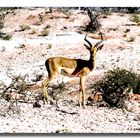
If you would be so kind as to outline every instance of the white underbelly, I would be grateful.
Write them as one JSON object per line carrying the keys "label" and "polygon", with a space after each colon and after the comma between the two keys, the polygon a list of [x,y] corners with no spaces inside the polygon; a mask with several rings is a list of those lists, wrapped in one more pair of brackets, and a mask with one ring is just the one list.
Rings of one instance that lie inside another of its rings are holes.
{"label": "white underbelly", "polygon": [[69,76],[73,73],[74,69],[70,68],[68,68],[62,67],[61,70],[61,74],[64,75],[69,75]]}

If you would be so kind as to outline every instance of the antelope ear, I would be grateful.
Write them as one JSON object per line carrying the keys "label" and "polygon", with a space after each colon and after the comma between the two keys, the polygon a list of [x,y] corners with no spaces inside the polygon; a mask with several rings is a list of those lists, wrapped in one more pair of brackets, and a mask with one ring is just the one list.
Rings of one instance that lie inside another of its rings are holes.
{"label": "antelope ear", "polygon": [[101,44],[98,48],[97,46],[97,51],[102,49],[104,45],[103,43],[102,46]]}

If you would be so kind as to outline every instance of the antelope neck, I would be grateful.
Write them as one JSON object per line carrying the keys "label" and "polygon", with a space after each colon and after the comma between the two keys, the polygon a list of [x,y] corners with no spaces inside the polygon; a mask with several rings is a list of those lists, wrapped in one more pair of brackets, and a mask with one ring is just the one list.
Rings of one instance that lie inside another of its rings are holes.
{"label": "antelope neck", "polygon": [[90,53],[90,57],[89,62],[91,71],[95,66],[96,54],[97,53],[92,54],[94,53]]}

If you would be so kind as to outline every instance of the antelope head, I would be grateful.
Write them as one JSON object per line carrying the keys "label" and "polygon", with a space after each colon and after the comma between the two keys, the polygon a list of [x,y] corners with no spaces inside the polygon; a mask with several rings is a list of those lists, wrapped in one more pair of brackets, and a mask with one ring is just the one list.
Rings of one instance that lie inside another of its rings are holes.
{"label": "antelope head", "polygon": [[93,46],[91,42],[88,40],[87,40],[86,36],[87,38],[87,34],[86,34],[84,39],[88,44],[89,45],[84,44],[84,46],[91,52],[89,53],[94,53],[94,55],[97,51],[102,49],[104,44],[102,44],[104,40],[103,41],[103,36],[101,32],[98,34],[101,36],[101,40],[98,42]]}

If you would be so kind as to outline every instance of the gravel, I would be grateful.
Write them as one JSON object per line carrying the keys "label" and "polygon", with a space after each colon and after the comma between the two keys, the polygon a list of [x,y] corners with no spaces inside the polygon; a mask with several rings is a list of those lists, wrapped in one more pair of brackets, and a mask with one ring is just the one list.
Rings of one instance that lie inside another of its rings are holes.
{"label": "gravel", "polygon": [[[81,108],[77,105],[78,101],[78,94],[70,95],[68,90],[77,90],[79,87],[77,78],[69,87],[66,86],[64,91],[56,89],[49,88],[49,92],[57,95],[57,99],[55,98],[51,104],[46,106],[39,100],[40,108],[33,107],[36,95],[41,90],[27,92],[29,101],[24,102],[19,100],[16,106],[15,102],[10,111],[9,109],[10,102],[5,100],[1,96],[0,101],[0,133],[140,133],[140,102],[126,102],[126,106],[124,110],[115,108],[101,107],[97,107],[97,105],[90,106],[88,105],[86,109]],[[40,82],[47,74],[44,65],[46,59],[53,56],[64,56],[74,58],[89,59],[89,53],[84,46],[84,35],[72,31],[64,33],[59,32],[59,34],[55,32],[47,37],[43,38],[40,37],[32,39],[28,39],[28,37],[22,38],[18,37],[21,35],[23,36],[27,33],[17,32],[18,36],[14,34],[12,40],[8,41],[0,41],[0,93],[4,85],[8,86],[12,83],[11,76],[19,75],[23,76],[27,75],[26,83],[33,84],[36,82]],[[102,76],[108,70],[118,67],[127,69],[139,73],[140,71],[140,65],[139,55],[140,53],[139,42],[133,43],[127,43],[123,40],[118,38],[116,39],[109,39],[107,42],[106,40],[102,51],[97,52],[96,68],[90,74],[87,79],[86,85],[88,86],[94,80]],[[10,27],[15,27],[21,24],[24,18],[26,10],[22,10],[18,12],[18,16],[12,19],[10,15],[7,18],[6,26],[4,30],[16,30]],[[105,20],[103,28],[108,29],[108,23],[112,28],[112,23]],[[61,78],[56,78],[55,84],[59,85],[62,80],[62,76]],[[80,21],[79,18],[73,22],[78,26]],[[119,16],[119,25],[121,20],[125,18]],[[51,21],[52,26],[55,26],[54,21]],[[70,80],[66,78],[64,84]],[[77,18],[83,15],[75,15]],[[117,36],[120,32],[120,27],[118,30]],[[90,39],[94,43],[98,41]],[[27,9],[28,16],[31,14]],[[36,11],[32,11],[36,16]],[[85,16],[81,19],[85,21]],[[87,92],[92,92],[89,88]],[[125,46],[125,49],[119,46]],[[17,24],[17,20],[21,22]],[[124,28],[124,26],[117,26]],[[113,15],[112,18],[117,16]],[[42,8],[40,12],[42,12]],[[72,22],[71,27],[72,29]]]}
{"label": "gravel", "polygon": [[[1,105],[0,122],[1,126],[0,133],[139,133],[140,131],[140,120],[138,116],[140,115],[140,112],[135,113],[131,112],[125,112],[125,113],[120,109],[115,109],[117,108],[110,109],[106,107],[101,107],[97,108],[96,106],[92,107],[88,105],[86,109],[79,108],[78,106],[71,106],[70,103],[68,108],[68,106],[64,108],[61,105],[58,112],[55,105],[42,106],[41,108],[33,108],[33,104],[18,103],[18,107],[20,108],[20,112],[18,114],[17,112],[13,113],[12,111],[6,111],[6,104],[4,100],[1,100],[0,107]],[[75,112],[75,114],[70,114],[70,112]],[[63,112],[65,109],[66,113]]]}

